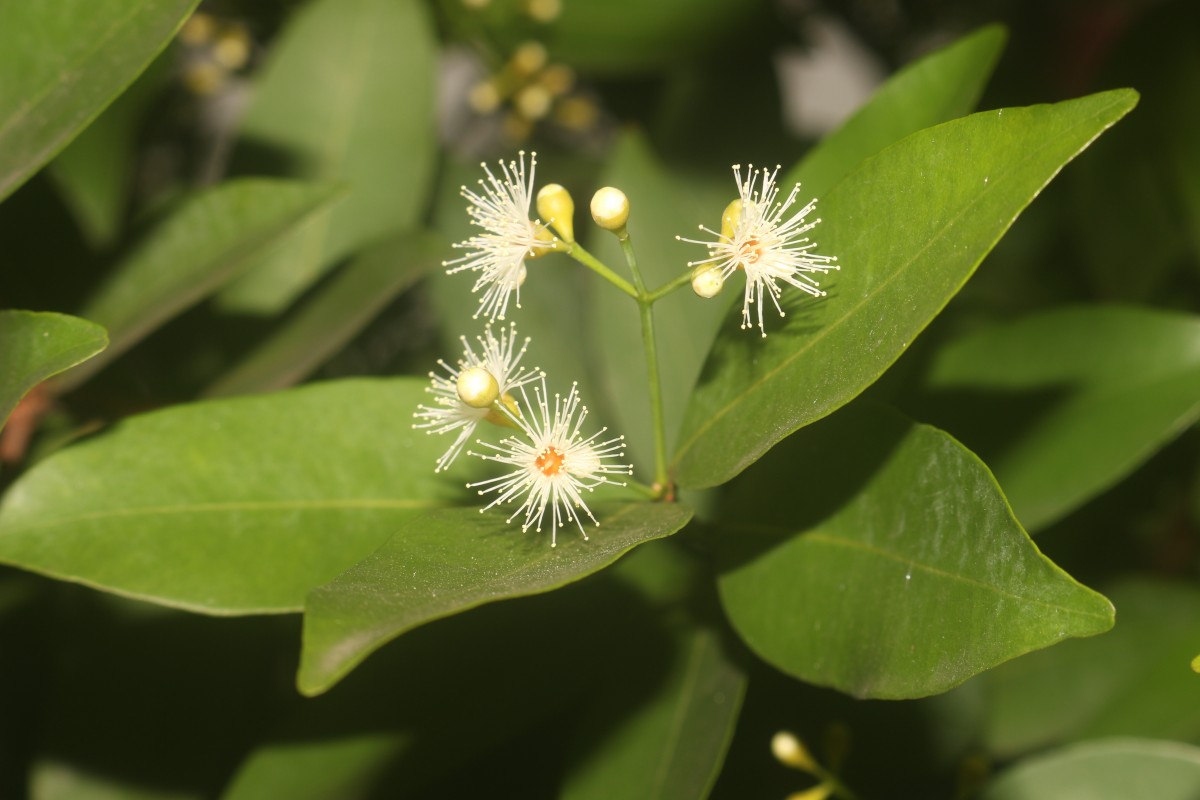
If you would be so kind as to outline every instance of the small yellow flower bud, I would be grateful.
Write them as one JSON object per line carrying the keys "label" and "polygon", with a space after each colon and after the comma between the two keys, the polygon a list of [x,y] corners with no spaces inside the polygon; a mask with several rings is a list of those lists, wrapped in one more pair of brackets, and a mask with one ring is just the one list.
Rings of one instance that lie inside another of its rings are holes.
{"label": "small yellow flower bud", "polygon": [[521,417],[518,405],[511,394],[507,393],[495,400],[484,419],[489,422],[498,426],[509,427],[520,430],[514,419]]}
{"label": "small yellow flower bud", "polygon": [[726,241],[732,240],[734,232],[740,219],[743,203],[741,199],[735,199],[728,204],[722,215],[721,238]]}
{"label": "small yellow flower bud", "polygon": [[619,189],[612,187],[603,187],[595,193],[590,204],[591,213],[596,223],[601,227],[614,232],[624,228],[630,212],[629,202],[625,194]]}
{"label": "small yellow flower bud", "polygon": [[251,51],[251,43],[248,35],[244,29],[239,27],[233,27],[221,34],[214,44],[212,52],[213,58],[220,66],[232,71],[239,70],[248,63]]}
{"label": "small yellow flower bud", "polygon": [[468,94],[468,103],[472,110],[480,114],[487,114],[497,109],[501,101],[501,97],[494,84],[489,80],[485,80],[471,87]]}
{"label": "small yellow flower bud", "polygon": [[1191,661],[1191,667],[1194,672],[1200,673],[1200,655],[1198,655]]}
{"label": "small yellow flower bud", "polygon": [[462,370],[457,379],[456,386],[458,397],[465,404],[474,408],[486,408],[490,406],[496,401],[500,394],[498,382],[492,374],[482,367],[472,367]]}
{"label": "small yellow flower bud", "polygon": [[574,242],[573,222],[574,206],[573,199],[567,190],[559,184],[548,184],[539,191],[537,197],[537,209],[539,217],[552,227],[567,242]]}
{"label": "small yellow flower bud", "polygon": [[537,76],[537,82],[548,90],[552,95],[559,96],[566,94],[573,87],[575,79],[573,71],[567,66],[560,64],[550,64]]}
{"label": "small yellow flower bud", "polygon": [[179,37],[186,44],[195,46],[206,43],[215,35],[217,27],[215,19],[211,16],[202,12],[195,12],[187,21],[180,30]]}
{"label": "small yellow flower bud", "polygon": [[555,20],[561,12],[561,0],[528,0],[526,7],[527,12],[531,18],[536,21],[546,23]]}
{"label": "small yellow flower bud", "polygon": [[523,116],[531,120],[538,120],[543,118],[550,112],[553,102],[553,97],[547,88],[539,84],[530,84],[519,91],[514,99],[514,105]]}
{"label": "small yellow flower bud", "polygon": [[698,296],[708,299],[716,296],[723,287],[724,281],[719,268],[706,265],[702,265],[694,269],[692,281],[692,289]]}
{"label": "small yellow flower bud", "polygon": [[545,47],[536,41],[528,41],[520,45],[514,53],[510,62],[513,70],[520,75],[531,75],[541,69],[547,61],[547,53]]}
{"label": "small yellow flower bud", "polygon": [[771,750],[776,759],[787,766],[802,770],[811,774],[816,774],[819,769],[804,745],[795,735],[788,731],[779,731],[773,737],[771,743]]}

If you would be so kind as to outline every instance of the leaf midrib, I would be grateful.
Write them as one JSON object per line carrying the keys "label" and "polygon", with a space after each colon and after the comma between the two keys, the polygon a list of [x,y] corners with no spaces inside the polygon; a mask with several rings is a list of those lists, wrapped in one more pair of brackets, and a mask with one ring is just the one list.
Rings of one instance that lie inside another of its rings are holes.
{"label": "leaf midrib", "polygon": [[[251,501],[241,501],[194,503],[101,510],[30,523],[17,524],[8,529],[19,531],[40,530],[84,522],[91,522],[103,519],[169,515],[241,512],[261,512],[311,510],[416,510],[446,507],[449,503],[420,499],[374,498],[328,498],[313,500]],[[6,532],[0,517],[0,536]]]}
{"label": "leaf midrib", "polygon": [[[1016,168],[1032,160],[1058,142],[1057,138],[1045,140],[1042,146],[1029,151],[1025,157],[1010,163],[1010,167],[1001,178],[988,182],[983,190],[907,261],[866,294],[840,317],[833,320],[813,336],[807,343],[782,360],[778,365],[750,383],[722,407],[713,412],[677,450],[673,459],[673,465],[677,466],[686,452],[714,425],[747,397],[757,391],[797,359],[804,355],[827,336],[837,330],[861,308],[901,277],[930,249],[942,240],[975,205],[1002,183],[1010,179]],[[1079,120],[1058,137],[1100,117],[1111,108],[1120,104],[1116,99],[1090,115]],[[1041,184],[1034,194],[1034,198],[1063,166],[1065,162]],[[1079,153],[1091,140],[1072,152],[1071,157]],[[1021,207],[1007,225],[1012,222],[1025,206]],[[941,306],[949,302],[949,297]]]}
{"label": "leaf midrib", "polygon": [[[1108,621],[1110,616],[1062,606],[1011,592],[995,585],[967,576],[947,571],[935,566],[918,561],[910,557],[899,555],[870,544],[815,530],[799,533],[805,539],[851,550],[858,550],[903,565],[907,568],[920,570],[933,576],[958,582],[1002,596],[1018,603],[1033,605],[1068,614]],[[765,534],[776,535],[797,533],[782,527],[767,525],[753,525],[744,523],[727,526],[751,534]],[[1041,559],[1046,558],[1038,552],[1037,557]]]}

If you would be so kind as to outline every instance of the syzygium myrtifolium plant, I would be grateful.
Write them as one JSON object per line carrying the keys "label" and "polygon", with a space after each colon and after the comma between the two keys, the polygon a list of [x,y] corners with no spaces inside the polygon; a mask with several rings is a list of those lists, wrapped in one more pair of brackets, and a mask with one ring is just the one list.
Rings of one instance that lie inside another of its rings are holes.
{"label": "syzygium myrtifolium plant", "polygon": [[[638,133],[623,134],[583,208],[530,150],[487,161],[461,190],[469,232],[452,245],[413,229],[426,179],[404,183],[405,228],[389,239],[338,242],[352,261],[252,355],[207,390],[216,397],[295,383],[353,331],[435,259],[444,265],[437,292],[474,312],[427,375],[326,380],[279,392],[180,403],[131,417],[47,452],[13,480],[0,502],[0,560],[13,567],[151,603],[212,616],[303,614],[297,689],[316,696],[378,661],[406,664],[434,687],[398,680],[389,692],[413,699],[404,723],[456,758],[451,728],[470,715],[433,711],[456,652],[479,641],[546,666],[542,679],[503,665],[469,697],[533,693],[513,720],[564,713],[539,686],[582,698],[584,731],[568,752],[564,796],[705,796],[717,777],[748,683],[764,661],[789,677],[861,698],[912,699],[941,693],[1020,655],[1112,627],[1114,606],[1043,556],[1025,531],[1084,502],[1196,418],[1200,383],[1195,319],[1133,309],[1089,308],[967,338],[937,353],[924,394],[862,396],[914,343],[1057,172],[1136,105],[1137,93],[1122,88],[1052,104],[971,111],[1001,48],[1004,33],[988,27],[897,73],[866,106],[797,164],[709,164],[724,188],[694,192],[658,163]],[[79,314],[0,311],[0,413],[27,437],[41,415],[175,316],[216,293],[238,309],[284,306],[336,260],[325,256],[342,201],[369,209],[373,138],[351,156],[334,148],[293,176],[231,179],[186,196],[122,255]],[[70,64],[13,72],[32,77],[0,90],[0,194],[25,182],[138,74],[190,11],[192,3],[106,4],[130,14],[98,48],[122,48],[123,59],[105,61],[76,41],[90,29],[46,28]],[[1036,386],[1069,380],[1081,408],[1046,436],[986,463],[948,431],[977,435],[969,423],[933,428],[928,417],[955,419],[939,395],[960,386]],[[325,746],[321,706],[299,706],[295,724],[316,726],[308,747],[333,772],[301,776],[310,796],[339,796],[329,773],[364,778],[407,751],[404,737]],[[311,2],[280,45],[280,60],[337,38],[341,22],[374,20],[373,3]],[[286,748],[265,742],[244,757],[226,796],[269,796],[297,783]],[[429,19],[418,7],[378,11],[381,24],[416,42],[396,81],[418,81],[434,47]],[[788,734],[775,741],[778,761],[811,774],[823,795],[853,796],[832,757],[818,760]],[[1111,404],[1118,373],[1163,390],[1160,401],[1121,416]],[[0,32],[43,21],[44,3],[0,8]],[[572,272],[587,294],[549,309],[543,286]],[[249,128],[291,136],[283,105],[251,112]],[[264,71],[263,104],[288,96],[283,61]],[[628,693],[603,674],[627,675],[642,652],[651,674]],[[303,269],[279,291],[269,276],[286,267],[285,253],[302,254]],[[384,124],[414,124],[365,105],[346,112]],[[1088,350],[1090,325],[1117,332],[1100,350]],[[1104,428],[1106,447],[1092,448],[1081,418]],[[405,139],[430,163],[427,137],[418,131]],[[433,103],[417,92],[418,124],[427,124]],[[1120,370],[1093,354],[1124,347]],[[1166,355],[1138,362],[1138,342]],[[1033,771],[994,787],[999,798]],[[394,79],[367,69],[363,85]],[[337,170],[352,160],[361,184]],[[1045,346],[1029,366],[1021,354]]]}

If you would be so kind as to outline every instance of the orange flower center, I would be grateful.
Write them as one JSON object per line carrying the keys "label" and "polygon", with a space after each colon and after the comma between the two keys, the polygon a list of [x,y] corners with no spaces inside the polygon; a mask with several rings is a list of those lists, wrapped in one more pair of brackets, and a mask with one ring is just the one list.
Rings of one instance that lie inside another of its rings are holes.
{"label": "orange flower center", "polygon": [[534,463],[537,469],[541,471],[544,476],[551,477],[555,476],[562,470],[564,462],[564,458],[563,454],[553,447],[549,447],[536,458]]}
{"label": "orange flower center", "polygon": [[745,264],[756,264],[762,257],[764,253],[764,248],[761,242],[756,238],[750,238],[743,243],[739,249],[740,262],[737,268],[743,269]]}

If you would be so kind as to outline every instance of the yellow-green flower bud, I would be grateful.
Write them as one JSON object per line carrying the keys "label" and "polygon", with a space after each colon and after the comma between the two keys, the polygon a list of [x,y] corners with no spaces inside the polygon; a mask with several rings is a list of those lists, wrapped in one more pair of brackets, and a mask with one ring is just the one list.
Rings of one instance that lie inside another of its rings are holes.
{"label": "yellow-green flower bud", "polygon": [[481,367],[471,367],[460,372],[457,379],[456,386],[458,397],[465,404],[474,408],[488,408],[496,401],[500,394],[499,386],[495,377],[488,371]]}
{"label": "yellow-green flower bud", "polygon": [[629,201],[622,191],[613,187],[603,187],[593,195],[590,206],[591,213],[596,223],[601,227],[611,231],[618,231],[625,227],[630,211]]}
{"label": "yellow-green flower bud", "polygon": [[692,281],[693,291],[699,296],[706,299],[714,297],[723,289],[724,279],[719,268],[708,265],[701,265],[694,269]]}
{"label": "yellow-green flower bud", "polygon": [[724,241],[729,241],[733,239],[733,235],[740,219],[743,203],[740,198],[734,200],[729,203],[722,214],[721,237]]}
{"label": "yellow-green flower bud", "polygon": [[567,242],[574,242],[573,222],[574,206],[573,199],[567,190],[559,184],[548,184],[539,191],[537,197],[537,209],[539,217],[554,229]]}
{"label": "yellow-green flower bud", "polygon": [[804,745],[795,735],[788,731],[779,731],[773,737],[771,743],[771,750],[776,759],[783,764],[816,775],[820,770]]}
{"label": "yellow-green flower bud", "polygon": [[492,405],[484,419],[490,423],[519,430],[519,425],[513,420],[521,417],[518,405],[511,394],[506,393],[500,397]]}
{"label": "yellow-green flower bud", "polygon": [[832,796],[835,787],[829,783],[825,782],[806,790],[790,794],[785,800],[826,800]]}

